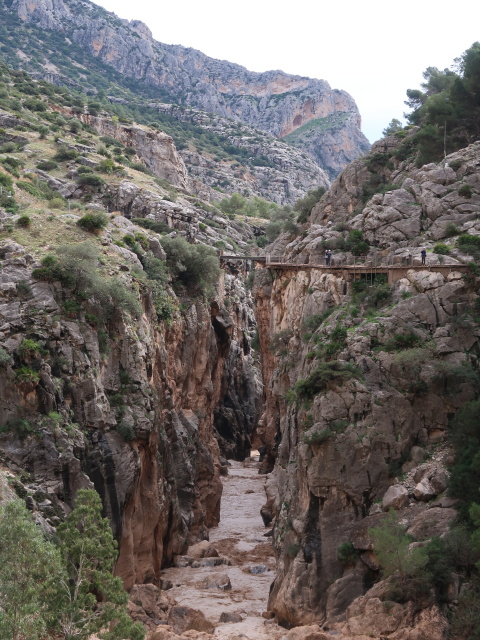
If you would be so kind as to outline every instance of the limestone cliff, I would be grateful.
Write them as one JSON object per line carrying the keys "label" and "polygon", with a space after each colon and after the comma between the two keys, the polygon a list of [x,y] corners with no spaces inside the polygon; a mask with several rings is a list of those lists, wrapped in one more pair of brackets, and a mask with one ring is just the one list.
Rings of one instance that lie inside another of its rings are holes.
{"label": "limestone cliff", "polygon": [[[257,432],[268,449],[264,471],[270,471],[267,502],[262,512],[267,522],[274,518],[274,541],[278,559],[278,573],[270,595],[270,606],[281,622],[289,626],[317,623],[336,630],[338,637],[444,638],[447,620],[433,602],[412,604],[407,617],[381,618],[379,606],[386,588],[384,582],[367,589],[380,577],[368,529],[379,525],[384,510],[396,509],[406,530],[421,545],[432,536],[445,534],[456,518],[455,501],[445,496],[451,453],[445,441],[450,417],[475,395],[475,382],[465,372],[476,371],[480,330],[474,309],[478,292],[478,278],[455,271],[455,265],[467,263],[471,258],[453,238],[462,232],[478,237],[480,202],[477,143],[450,156],[443,163],[416,168],[410,160],[400,161],[389,153],[400,141],[387,139],[373,149],[373,154],[348,166],[314,209],[310,227],[295,239],[284,235],[271,251],[299,267],[257,271],[255,287],[265,389],[265,410]],[[323,264],[325,247],[333,247],[335,264],[370,265],[372,274],[354,282],[314,266]],[[375,278],[375,265],[406,264],[405,276],[390,287]],[[408,270],[408,265],[420,265],[420,243],[428,249],[426,270]],[[337,552],[343,542],[355,550],[350,561],[343,564]],[[353,228],[364,238],[360,257],[350,245]],[[439,238],[447,242],[445,253],[429,253]],[[444,276],[432,270],[441,264],[450,265]],[[372,195],[369,189],[386,192]]]}
{"label": "limestone cliff", "polygon": [[[332,89],[326,81],[291,75],[278,71],[253,73],[238,65],[213,59],[193,49],[156,42],[147,26],[140,22],[123,20],[93,4],[76,0],[36,1],[14,0],[11,7],[22,21],[35,24],[44,29],[57,31],[124,76],[135,80],[137,84],[157,89],[166,101],[194,107],[243,122],[281,138],[313,122],[313,126],[306,146],[331,176],[368,149],[368,142],[360,131],[360,116],[353,98],[344,91]],[[51,65],[46,64],[45,73],[52,74]],[[320,129],[316,126],[319,120],[323,123]],[[339,155],[337,159],[333,159],[332,152]],[[305,148],[299,138],[296,143]],[[311,139],[313,128],[317,133]]]}

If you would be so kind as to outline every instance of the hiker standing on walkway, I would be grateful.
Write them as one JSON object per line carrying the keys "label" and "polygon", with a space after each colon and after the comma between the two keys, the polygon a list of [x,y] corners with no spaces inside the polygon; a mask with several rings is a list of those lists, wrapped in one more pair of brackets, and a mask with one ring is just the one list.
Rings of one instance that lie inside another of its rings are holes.
{"label": "hiker standing on walkway", "polygon": [[325,262],[326,266],[330,266],[332,253],[330,249],[327,249],[325,252]]}
{"label": "hiker standing on walkway", "polygon": [[421,264],[424,265],[425,265],[426,257],[426,250],[427,249],[423,248],[421,250]]}

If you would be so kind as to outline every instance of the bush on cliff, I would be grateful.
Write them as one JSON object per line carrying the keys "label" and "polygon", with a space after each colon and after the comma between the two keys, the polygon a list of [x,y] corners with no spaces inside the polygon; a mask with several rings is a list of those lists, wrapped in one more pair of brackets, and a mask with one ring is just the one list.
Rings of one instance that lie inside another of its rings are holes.
{"label": "bush on cliff", "polygon": [[315,206],[326,192],[326,188],[322,186],[318,187],[318,188],[309,190],[306,195],[295,203],[293,209],[298,212],[297,221],[300,224],[306,223],[312,211]]}
{"label": "bush on cliff", "polygon": [[96,233],[105,228],[108,223],[108,216],[104,213],[98,212],[96,213],[89,213],[84,216],[77,221],[78,226],[79,226],[84,230],[92,233]]}
{"label": "bush on cliff", "polygon": [[105,317],[116,311],[126,312],[135,317],[139,316],[141,312],[141,307],[137,297],[133,291],[129,290],[119,278],[110,278],[103,273],[100,267],[98,249],[91,243],[87,241],[76,245],[62,245],[57,248],[55,254],[50,254],[41,259],[42,266],[31,273],[37,279],[52,282],[59,281],[80,302],[90,299],[98,305],[100,313]]}
{"label": "bush on cliff", "polygon": [[194,245],[188,243],[184,238],[178,237],[174,238],[164,237],[160,241],[167,255],[166,262],[173,276],[173,286],[186,292],[191,295],[202,295],[207,296],[212,294],[220,276],[220,269],[218,256],[214,250],[202,244]]}
{"label": "bush on cliff", "polygon": [[394,579],[390,582],[388,595],[390,599],[400,602],[406,602],[428,593],[428,583],[425,579],[424,569],[428,562],[428,555],[423,548],[410,548],[411,538],[405,534],[404,527],[399,523],[396,512],[392,509],[379,526],[368,530],[373,540],[374,553],[381,568],[384,577],[390,577]]}
{"label": "bush on cliff", "polygon": [[317,394],[326,389],[329,382],[333,383],[340,384],[354,377],[359,378],[361,375],[360,369],[352,363],[346,363],[338,361],[330,361],[328,362],[320,362],[312,373],[307,378],[299,380],[295,385],[293,389],[293,399],[312,400]]}

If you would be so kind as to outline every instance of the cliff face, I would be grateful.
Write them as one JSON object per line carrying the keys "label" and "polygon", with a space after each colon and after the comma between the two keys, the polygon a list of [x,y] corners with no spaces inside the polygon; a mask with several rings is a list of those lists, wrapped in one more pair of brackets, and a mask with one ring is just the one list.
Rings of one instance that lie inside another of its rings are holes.
{"label": "cliff face", "polygon": [[[257,272],[255,288],[265,390],[265,411],[256,431],[268,449],[264,471],[270,471],[264,517],[274,520],[274,540],[278,561],[278,573],[271,592],[269,606],[285,625],[325,624],[341,638],[364,637],[443,638],[448,623],[434,603],[411,604],[409,616],[396,618],[395,634],[378,608],[387,588],[384,582],[369,588],[380,576],[369,529],[381,523],[382,512],[394,507],[406,531],[419,543],[449,530],[456,516],[453,499],[445,497],[451,453],[446,440],[449,420],[462,405],[475,398],[475,384],[460,372],[476,369],[480,331],[474,310],[479,281],[455,271],[455,265],[471,260],[450,238],[463,232],[477,236],[480,199],[478,164],[479,150],[476,144],[449,156],[444,163],[416,168],[407,162],[388,162],[384,155],[396,142],[387,140],[371,156],[348,167],[316,206],[309,231],[293,240],[283,236],[271,250],[289,262],[322,264],[325,246],[333,247],[335,261],[353,264],[355,257],[344,249],[335,251],[335,243],[345,238],[345,228],[361,231],[367,243],[361,263],[373,269],[375,264],[420,265],[420,242],[429,249],[438,238],[450,244],[445,256],[428,252],[426,270],[410,270],[391,287],[376,280],[375,274],[353,283],[337,275],[313,268],[277,269],[273,278],[267,269]],[[365,186],[371,186],[372,164],[382,164],[376,175],[384,177],[391,190],[365,198]],[[346,542],[355,553],[347,563],[340,561],[339,547]],[[442,263],[451,269],[445,276],[429,270]]]}
{"label": "cliff face", "polygon": [[[60,285],[41,282],[32,277],[32,269],[40,265],[17,243],[8,240],[1,243],[0,302],[2,361],[0,420],[0,447],[2,462],[15,476],[14,489],[26,500],[38,521],[51,531],[72,506],[78,488],[96,488],[120,545],[117,571],[129,589],[135,583],[158,580],[160,567],[182,552],[190,542],[208,537],[208,529],[218,522],[221,492],[219,450],[213,430],[234,407],[239,415],[249,415],[236,437],[231,434],[225,447],[234,446],[238,455],[245,456],[256,417],[258,389],[255,385],[255,366],[248,351],[253,322],[247,294],[231,283],[221,284],[213,304],[191,303],[172,325],[158,324],[150,295],[142,295],[143,313],[137,322],[119,310],[109,317],[108,332],[97,330],[95,316],[85,310],[65,313],[66,294]],[[136,264],[129,250],[122,251],[132,262],[123,266],[126,280]],[[117,215],[115,223],[125,230],[135,229],[131,223]],[[232,298],[232,318],[223,304],[227,294]],[[21,350],[25,344],[35,345],[31,354]]]}
{"label": "cliff face", "polygon": [[[147,26],[137,21],[124,21],[92,4],[75,0],[36,0],[32,2],[14,0],[11,7],[23,21],[37,24],[42,28],[61,32],[90,53],[123,75],[152,87],[157,87],[167,100],[194,107],[243,122],[281,138],[312,122],[323,121],[322,134],[309,139],[307,146],[317,160],[326,162],[322,167],[332,175],[338,171],[345,159],[349,163],[368,148],[368,142],[360,131],[360,118],[356,104],[350,95],[344,91],[332,89],[326,81],[288,75],[280,71],[253,73],[238,65],[213,59],[193,49],[159,43],[154,40]],[[332,159],[332,151],[339,153],[337,161]],[[342,117],[334,124],[337,114]],[[325,151],[316,148],[326,145]]]}

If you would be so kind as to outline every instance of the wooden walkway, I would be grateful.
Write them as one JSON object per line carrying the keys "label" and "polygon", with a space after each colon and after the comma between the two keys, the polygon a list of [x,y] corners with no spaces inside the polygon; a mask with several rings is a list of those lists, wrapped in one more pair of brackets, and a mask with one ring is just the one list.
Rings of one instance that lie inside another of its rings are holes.
{"label": "wooden walkway", "polygon": [[263,256],[237,256],[220,254],[220,259],[224,261],[250,261],[262,264],[266,268],[278,271],[296,271],[312,269],[318,270],[324,273],[331,273],[346,280],[354,280],[370,276],[373,280],[377,274],[383,274],[387,276],[388,280],[388,284],[392,284],[401,279],[406,277],[408,271],[428,271],[441,274],[446,278],[451,272],[467,273],[469,268],[467,265],[450,264],[442,265],[393,265],[389,266],[381,265],[372,265],[366,266],[362,264],[346,265],[304,264],[299,264],[284,262],[282,261],[283,257]]}

